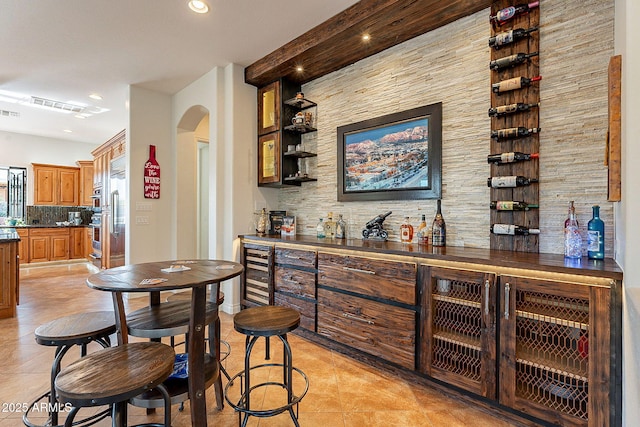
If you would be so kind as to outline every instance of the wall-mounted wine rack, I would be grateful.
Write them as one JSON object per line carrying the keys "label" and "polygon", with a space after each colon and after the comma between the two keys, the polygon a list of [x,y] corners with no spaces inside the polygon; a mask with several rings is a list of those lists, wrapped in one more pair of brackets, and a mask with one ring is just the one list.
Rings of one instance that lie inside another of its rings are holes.
{"label": "wall-mounted wine rack", "polygon": [[[540,56],[539,31],[532,31],[527,37],[496,48],[490,48],[492,62],[512,55],[538,53],[519,64],[497,70],[490,69],[492,86],[502,81],[518,77],[532,78],[539,75],[539,60]],[[539,90],[541,81],[522,88],[501,93],[496,93],[491,89],[491,108],[501,106],[519,103],[540,105]],[[491,233],[490,240],[490,248],[495,249],[525,252],[539,252],[539,236],[534,234],[526,235],[498,235]],[[491,131],[502,129],[522,127],[528,129],[539,129],[539,107],[491,118]],[[510,211],[490,210],[490,224],[510,224],[539,230],[539,215],[537,207],[523,211]],[[490,143],[490,154],[513,152],[539,153],[539,132],[524,137],[502,140],[491,138],[488,132]],[[491,201],[519,201],[538,206],[539,202],[539,182],[525,186],[510,188],[490,188]],[[490,166],[490,176],[521,176],[539,179],[539,158],[524,161]],[[540,8],[542,4],[527,13],[517,16],[501,25],[490,22],[492,37],[507,31],[520,28],[527,29],[539,27]],[[496,0],[491,7],[491,16],[495,16],[498,11],[519,3],[512,0]]]}

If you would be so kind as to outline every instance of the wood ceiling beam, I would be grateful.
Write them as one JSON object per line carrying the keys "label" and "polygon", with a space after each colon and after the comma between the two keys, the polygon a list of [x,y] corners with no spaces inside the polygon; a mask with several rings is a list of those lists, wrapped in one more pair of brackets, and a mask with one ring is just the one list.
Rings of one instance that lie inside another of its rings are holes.
{"label": "wood ceiling beam", "polygon": [[[245,68],[245,81],[259,88],[282,77],[301,84],[313,80],[415,37],[491,6],[491,0],[362,0]],[[370,34],[371,40],[367,43],[362,41],[362,34]],[[302,72],[295,71],[298,66],[304,67]]]}

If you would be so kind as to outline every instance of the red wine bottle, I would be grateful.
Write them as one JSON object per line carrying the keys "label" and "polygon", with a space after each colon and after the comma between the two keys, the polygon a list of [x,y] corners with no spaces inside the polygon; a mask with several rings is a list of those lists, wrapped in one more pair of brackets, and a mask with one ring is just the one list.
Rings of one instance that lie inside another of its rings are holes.
{"label": "red wine bottle", "polygon": [[536,204],[529,204],[525,202],[521,201],[491,201],[490,205],[490,209],[501,211],[526,211],[533,208],[537,208],[540,206]]}
{"label": "red wine bottle", "polygon": [[505,152],[507,153],[493,154],[487,156],[487,162],[499,165],[504,164],[512,163],[534,159],[540,158],[538,153],[531,153],[531,154],[519,152]]}
{"label": "red wine bottle", "polygon": [[499,188],[509,188],[525,186],[529,185],[532,183],[537,183],[539,179],[533,178],[527,178],[523,176],[504,176],[500,177],[489,177],[487,183],[488,187]]}
{"label": "red wine bottle", "polygon": [[528,13],[533,9],[539,6],[539,0],[531,3],[526,3],[508,7],[500,10],[494,15],[490,16],[490,20],[493,24],[497,24],[501,25],[505,23],[518,16]]}
{"label": "red wine bottle", "polygon": [[499,33],[489,39],[489,46],[494,48],[496,50],[500,49],[503,46],[513,43],[522,39],[529,36],[530,33],[538,30],[537,26],[527,29],[519,28],[513,29],[505,32]]}
{"label": "red wine bottle", "polygon": [[530,78],[524,77],[517,77],[510,79],[501,81],[497,83],[492,84],[492,91],[495,93],[503,93],[509,91],[515,90],[530,86],[533,82],[537,82],[543,78],[540,76]]}
{"label": "red wine bottle", "polygon": [[499,140],[503,140],[521,138],[529,136],[540,132],[541,128],[533,128],[517,127],[509,128],[494,130],[491,131],[491,137]]}
{"label": "red wine bottle", "polygon": [[516,113],[520,112],[524,112],[530,110],[531,108],[538,107],[539,103],[532,104],[522,103],[516,103],[512,104],[504,105],[493,108],[489,108],[488,113],[489,117],[498,117]]}
{"label": "red wine bottle", "polygon": [[497,71],[515,66],[525,62],[530,58],[539,54],[538,52],[534,52],[529,54],[525,53],[518,53],[501,58],[490,62],[489,66],[491,70]]}
{"label": "red wine bottle", "polygon": [[540,230],[538,229],[515,225],[503,224],[492,224],[491,227],[491,232],[498,235],[523,235],[525,236],[531,234],[540,234]]}

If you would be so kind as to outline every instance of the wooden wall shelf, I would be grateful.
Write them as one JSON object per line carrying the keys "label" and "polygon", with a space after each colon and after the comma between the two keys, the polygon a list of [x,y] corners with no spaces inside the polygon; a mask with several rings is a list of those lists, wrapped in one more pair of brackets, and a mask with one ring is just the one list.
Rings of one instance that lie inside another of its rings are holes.
{"label": "wooden wall shelf", "polygon": [[[282,77],[299,84],[313,80],[415,37],[477,12],[492,5],[490,0],[453,0],[444,2],[439,0],[362,0],[245,68],[245,82],[258,87],[262,87]],[[362,42],[362,34],[370,34],[371,40],[367,43]],[[303,72],[296,71],[297,66],[303,66]]]}

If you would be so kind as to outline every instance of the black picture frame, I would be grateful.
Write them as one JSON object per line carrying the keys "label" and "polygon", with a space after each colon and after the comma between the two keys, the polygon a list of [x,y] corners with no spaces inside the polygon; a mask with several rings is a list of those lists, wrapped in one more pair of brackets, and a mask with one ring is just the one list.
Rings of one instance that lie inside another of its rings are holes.
{"label": "black picture frame", "polygon": [[337,127],[337,172],[338,176],[337,195],[338,201],[369,201],[390,200],[441,199],[442,149],[442,103],[436,103]]}

